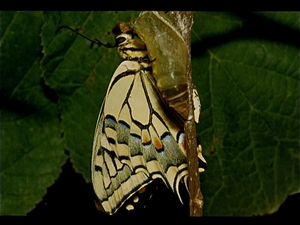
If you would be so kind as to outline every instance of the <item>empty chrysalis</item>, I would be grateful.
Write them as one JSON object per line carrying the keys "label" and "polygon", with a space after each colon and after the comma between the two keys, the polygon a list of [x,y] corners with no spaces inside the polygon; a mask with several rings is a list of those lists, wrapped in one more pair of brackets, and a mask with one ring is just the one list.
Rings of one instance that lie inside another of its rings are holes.
{"label": "empty chrysalis", "polygon": [[[147,12],[142,12],[133,25],[133,29],[137,34],[146,44],[150,61],[152,61],[153,75],[156,81],[157,88],[158,88],[169,107],[173,108],[185,121],[188,116],[188,108],[187,79],[186,75],[188,51],[187,46],[179,31],[170,20],[165,13],[161,12],[145,11]],[[195,110],[195,119],[198,123],[200,114],[200,104],[196,104],[199,106]],[[197,94],[195,94],[193,99],[198,98],[198,99],[194,101],[200,102]]]}

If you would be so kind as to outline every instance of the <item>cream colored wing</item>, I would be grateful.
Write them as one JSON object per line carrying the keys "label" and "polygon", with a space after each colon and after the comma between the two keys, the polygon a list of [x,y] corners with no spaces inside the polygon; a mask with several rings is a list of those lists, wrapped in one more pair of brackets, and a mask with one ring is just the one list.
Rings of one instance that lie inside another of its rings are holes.
{"label": "cream colored wing", "polygon": [[[188,175],[187,169],[183,127],[169,118],[172,118],[160,97],[150,74],[138,61],[123,61],[117,69],[112,78],[105,97],[99,116],[96,127],[93,146],[91,171],[92,175],[92,180],[95,192],[102,206],[107,213],[113,214],[123,205],[125,201],[142,188],[157,178],[162,179],[167,186],[180,197],[178,189],[179,181],[184,177]],[[201,165],[205,166],[205,162],[200,151]]]}

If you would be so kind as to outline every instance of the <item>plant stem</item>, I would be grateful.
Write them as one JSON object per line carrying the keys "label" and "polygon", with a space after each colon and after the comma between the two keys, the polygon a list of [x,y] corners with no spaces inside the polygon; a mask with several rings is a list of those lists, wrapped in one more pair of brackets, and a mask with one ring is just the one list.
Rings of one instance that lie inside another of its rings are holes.
{"label": "plant stem", "polygon": [[186,12],[173,11],[171,14],[184,39],[186,42],[188,49],[187,79],[187,86],[189,107],[188,112],[188,118],[184,126],[185,136],[186,140],[187,156],[189,179],[190,206],[190,216],[202,216],[203,212],[203,196],[201,192],[198,166],[197,145],[196,129],[194,117],[193,102],[193,86],[192,77],[191,54],[191,29],[193,22],[193,12],[186,11]]}

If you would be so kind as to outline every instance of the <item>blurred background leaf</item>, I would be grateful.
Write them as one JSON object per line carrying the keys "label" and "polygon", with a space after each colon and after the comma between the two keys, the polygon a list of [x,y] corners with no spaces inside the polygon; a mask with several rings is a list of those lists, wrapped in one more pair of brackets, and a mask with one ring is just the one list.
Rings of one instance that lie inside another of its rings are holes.
{"label": "blurred background leaf", "polygon": [[74,29],[78,29],[79,32],[92,39],[98,38],[102,41],[114,44],[114,36],[111,32],[112,28],[120,21],[131,21],[140,14],[137,12],[93,12],[89,13],[83,12],[71,12],[61,15],[61,13],[50,12],[45,14],[45,22],[42,33],[42,38],[45,56],[42,62],[46,84],[55,90],[59,97],[59,105],[61,112],[62,126],[62,130],[64,137],[65,148],[70,152],[71,160],[76,171],[81,172],[86,180],[90,180],[90,159],[95,127],[101,105],[109,82],[111,77],[121,60],[115,49],[98,48],[96,45],[92,50],[88,49],[91,43],[67,29],[62,29],[56,36],[53,31],[50,35],[48,30],[55,31],[59,25],[67,24]]}
{"label": "blurred background leaf", "polygon": [[202,191],[205,198],[204,215],[259,215],[275,212],[289,194],[299,192],[299,41],[299,13],[245,13],[241,14],[214,12],[194,13],[195,23],[193,27],[192,46],[192,55],[193,75],[202,103],[201,119],[198,131],[208,165],[207,171],[201,175],[201,181]]}
{"label": "blurred background leaf", "polygon": [[[208,163],[207,171],[201,174],[201,185],[205,202],[203,215],[259,215],[275,212],[288,195],[299,192],[299,41],[299,13],[250,13],[246,14],[213,12],[195,12],[192,36],[192,58],[194,83],[197,87],[202,104],[201,122],[196,128],[203,147],[203,153]],[[69,157],[76,172],[82,174],[86,181],[90,182],[90,160],[95,124],[111,76],[121,61],[116,49],[95,48],[89,49],[90,42],[66,29],[60,30],[56,36],[55,31],[59,25],[67,25],[88,37],[106,42],[114,43],[114,37],[110,30],[120,21],[128,22],[136,18],[140,12],[1,12],[1,215],[26,214],[39,202],[58,176],[65,161]]]}
{"label": "blurred background leaf", "polygon": [[1,75],[1,169],[1,215],[20,215],[24,214],[33,208],[47,192],[47,187],[53,184],[55,180],[61,172],[61,167],[67,159],[64,150],[60,133],[60,124],[58,108],[56,103],[47,98],[48,92],[48,88],[44,84],[41,76],[42,72],[40,68],[41,52],[41,41],[40,34],[43,21],[41,12],[1,12],[1,57],[0,61]]}

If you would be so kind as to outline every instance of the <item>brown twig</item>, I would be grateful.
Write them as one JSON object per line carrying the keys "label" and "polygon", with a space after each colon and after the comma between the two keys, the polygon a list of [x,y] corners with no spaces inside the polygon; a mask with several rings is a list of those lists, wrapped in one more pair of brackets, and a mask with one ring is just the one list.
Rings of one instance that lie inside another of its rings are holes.
{"label": "brown twig", "polygon": [[184,127],[186,138],[187,157],[189,177],[190,206],[190,216],[202,216],[203,208],[203,196],[200,189],[200,183],[198,167],[197,147],[196,128],[194,119],[193,100],[193,85],[192,78],[191,55],[191,29],[193,22],[193,12],[186,12],[172,11],[171,15],[175,23],[178,27],[183,37],[186,42],[188,49],[187,81],[188,98],[189,106],[189,110],[188,119],[185,123]]}

